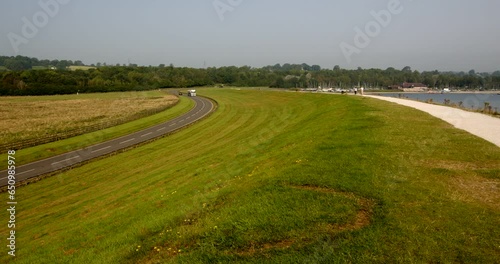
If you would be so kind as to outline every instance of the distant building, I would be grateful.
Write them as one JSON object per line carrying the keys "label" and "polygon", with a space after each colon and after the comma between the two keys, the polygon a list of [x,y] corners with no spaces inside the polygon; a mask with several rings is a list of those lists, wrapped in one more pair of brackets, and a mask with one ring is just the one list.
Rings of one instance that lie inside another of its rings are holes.
{"label": "distant building", "polygon": [[403,89],[418,88],[426,88],[427,90],[428,86],[427,85],[420,83],[406,83],[406,82],[401,85]]}
{"label": "distant building", "polygon": [[401,90],[407,92],[421,92],[426,91],[428,90],[428,86],[424,84],[420,83],[409,83],[405,82],[399,85],[394,85],[387,87],[390,89],[397,90]]}

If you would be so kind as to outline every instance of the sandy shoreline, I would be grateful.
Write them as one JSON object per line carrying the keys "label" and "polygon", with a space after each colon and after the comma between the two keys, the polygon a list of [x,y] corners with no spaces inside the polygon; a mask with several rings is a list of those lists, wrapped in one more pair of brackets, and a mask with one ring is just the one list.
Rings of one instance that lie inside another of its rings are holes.
{"label": "sandy shoreline", "polygon": [[464,130],[472,134],[482,138],[500,147],[500,118],[497,118],[482,114],[466,111],[460,109],[444,106],[431,104],[410,100],[389,97],[369,95],[364,95],[367,97],[383,100],[414,108],[426,112],[451,124],[457,128]]}

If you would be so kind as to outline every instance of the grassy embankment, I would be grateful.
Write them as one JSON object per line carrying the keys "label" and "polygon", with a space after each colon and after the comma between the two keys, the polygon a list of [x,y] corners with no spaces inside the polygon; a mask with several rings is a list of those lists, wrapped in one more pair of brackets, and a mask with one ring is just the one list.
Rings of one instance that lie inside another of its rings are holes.
{"label": "grassy embankment", "polygon": [[[18,190],[16,263],[152,263],[156,262],[203,263],[310,263],[355,262],[359,263],[458,262],[492,263],[500,260],[500,200],[498,188],[500,181],[500,148],[416,110],[372,99],[350,96],[227,90],[198,91],[217,100],[220,104],[217,112],[207,119],[178,133],[130,151],[83,166]],[[11,260],[5,247],[0,261]],[[6,210],[1,210],[0,219],[7,219]],[[0,225],[1,234],[7,234],[6,225]]]}
{"label": "grassy embankment", "polygon": [[[113,122],[123,119],[128,119],[149,110],[164,107],[178,101],[176,105],[165,111],[119,125],[78,136],[17,151],[18,165],[24,164],[78,149],[135,132],[176,117],[188,112],[195,104],[187,98],[174,99],[162,91],[149,91],[145,92],[130,92],[52,96],[26,97],[8,97],[0,98],[0,104],[10,105],[3,114],[13,120],[19,119],[17,122],[10,122],[6,119],[0,122],[5,129],[1,136],[2,140],[12,141],[12,133],[23,138],[33,138],[54,132],[56,124],[58,131],[70,131],[104,122]],[[43,108],[46,113],[37,113],[37,108]],[[0,155],[1,160],[6,160],[6,152]],[[0,169],[5,169],[7,165],[2,163]],[[15,131],[11,133],[4,132],[8,129]],[[33,107],[23,107],[24,103]],[[68,106],[68,110],[64,110],[64,106]],[[56,123],[51,126],[51,122]]]}

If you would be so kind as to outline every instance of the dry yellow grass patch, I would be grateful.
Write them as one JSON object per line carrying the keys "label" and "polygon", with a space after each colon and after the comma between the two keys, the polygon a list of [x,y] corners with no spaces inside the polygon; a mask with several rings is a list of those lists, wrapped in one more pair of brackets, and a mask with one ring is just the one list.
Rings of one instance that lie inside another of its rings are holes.
{"label": "dry yellow grass patch", "polygon": [[450,180],[449,185],[455,191],[451,194],[453,198],[466,202],[475,203],[477,202],[498,210],[500,209],[500,180],[491,179],[487,179],[480,177],[475,176],[469,178],[457,177]]}
{"label": "dry yellow grass patch", "polygon": [[0,100],[0,145],[13,143],[38,141],[42,143],[46,139],[64,138],[94,131],[134,120],[163,110],[175,104],[179,99],[172,95],[166,95],[159,97],[133,97],[110,99],[85,99],[16,101]]}
{"label": "dry yellow grass patch", "polygon": [[495,174],[500,168],[500,164],[497,162],[469,162],[461,161],[439,160],[421,162],[426,165],[426,167],[438,169],[442,169],[448,171],[449,177],[447,177],[445,183],[450,191],[449,196],[456,200],[471,203],[479,203],[495,209],[500,209],[500,180],[496,178],[488,178],[481,174],[481,171],[487,172],[491,170],[491,174]]}

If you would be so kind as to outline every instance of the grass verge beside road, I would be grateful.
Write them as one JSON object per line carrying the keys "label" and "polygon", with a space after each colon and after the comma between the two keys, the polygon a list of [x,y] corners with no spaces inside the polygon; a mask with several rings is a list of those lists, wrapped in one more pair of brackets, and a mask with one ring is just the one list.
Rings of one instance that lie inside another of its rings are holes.
{"label": "grass verge beside road", "polygon": [[[218,111],[196,125],[147,145],[89,164],[19,189],[16,263],[157,263],[293,263],[350,262],[361,263],[464,262],[493,263],[500,258],[500,200],[498,188],[500,181],[500,148],[419,111],[368,98],[311,94],[218,89],[198,90],[219,102]],[[0,256],[0,261],[13,260],[5,253]],[[7,219],[7,211],[1,210],[0,219]],[[6,225],[0,225],[0,232],[6,235]]]}

